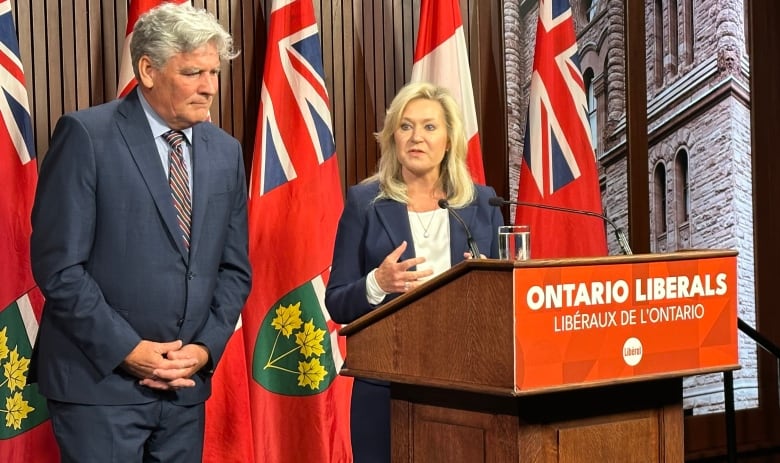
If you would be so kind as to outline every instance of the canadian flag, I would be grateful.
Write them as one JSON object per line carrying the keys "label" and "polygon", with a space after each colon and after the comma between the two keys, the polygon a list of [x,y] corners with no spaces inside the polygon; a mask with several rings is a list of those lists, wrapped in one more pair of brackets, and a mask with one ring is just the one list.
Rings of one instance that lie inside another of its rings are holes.
{"label": "canadian flag", "polygon": [[464,126],[468,140],[468,151],[467,162],[473,181],[484,185],[485,179],[471,76],[465,38],[458,0],[421,0],[420,20],[412,70],[411,81],[428,81],[449,89],[462,111],[464,119]]}

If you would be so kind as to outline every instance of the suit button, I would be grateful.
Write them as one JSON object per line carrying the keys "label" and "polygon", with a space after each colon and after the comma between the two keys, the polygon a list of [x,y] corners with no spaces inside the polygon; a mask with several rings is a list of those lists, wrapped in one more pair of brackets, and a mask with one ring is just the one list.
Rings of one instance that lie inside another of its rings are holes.
{"label": "suit button", "polygon": [[186,274],[188,280],[192,280],[194,277],[195,276],[194,273],[190,272],[188,272],[187,275]]}
{"label": "suit button", "polygon": [[181,327],[183,325],[184,321],[184,319],[178,319],[177,322],[177,326]]}

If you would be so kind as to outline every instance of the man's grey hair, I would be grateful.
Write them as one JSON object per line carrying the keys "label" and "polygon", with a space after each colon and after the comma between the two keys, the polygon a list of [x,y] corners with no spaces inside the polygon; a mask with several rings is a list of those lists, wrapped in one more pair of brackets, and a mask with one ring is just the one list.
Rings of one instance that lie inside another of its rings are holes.
{"label": "man's grey hair", "polygon": [[147,55],[155,69],[162,69],[174,54],[191,52],[209,43],[214,43],[221,60],[231,60],[240,54],[233,47],[233,39],[212,14],[204,9],[197,9],[188,4],[164,3],[144,14],[138,19],[134,27],[130,47],[133,69],[136,79],[140,80],[138,65],[140,58]]}

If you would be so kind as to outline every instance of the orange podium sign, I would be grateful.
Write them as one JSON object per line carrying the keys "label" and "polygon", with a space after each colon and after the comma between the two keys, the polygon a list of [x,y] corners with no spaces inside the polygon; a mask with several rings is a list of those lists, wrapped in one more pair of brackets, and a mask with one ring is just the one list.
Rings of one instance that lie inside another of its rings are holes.
{"label": "orange podium sign", "polygon": [[592,265],[517,267],[513,270],[514,322],[515,392],[554,388],[566,385],[600,383],[672,373],[677,375],[722,367],[733,368],[738,365],[736,256],[726,256]]}

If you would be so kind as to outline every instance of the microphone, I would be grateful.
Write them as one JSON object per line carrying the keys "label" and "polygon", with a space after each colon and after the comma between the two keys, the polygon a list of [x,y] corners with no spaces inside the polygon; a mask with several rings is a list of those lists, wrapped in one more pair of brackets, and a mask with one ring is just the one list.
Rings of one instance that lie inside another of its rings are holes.
{"label": "microphone", "polygon": [[472,254],[472,258],[478,259],[481,255],[478,248],[477,244],[472,235],[469,228],[465,222],[459,214],[455,210],[451,208],[447,200],[445,199],[439,199],[438,204],[439,208],[445,209],[461,224],[465,231],[467,237],[467,241],[470,253]]}
{"label": "microphone", "polygon": [[631,255],[633,254],[626,236],[622,229],[617,226],[611,219],[604,215],[595,212],[550,205],[537,203],[531,203],[519,201],[509,201],[497,196],[489,199],[489,204],[498,207],[508,205],[524,206],[563,212],[590,216],[598,218],[608,223],[613,229],[619,245],[624,255]]}

